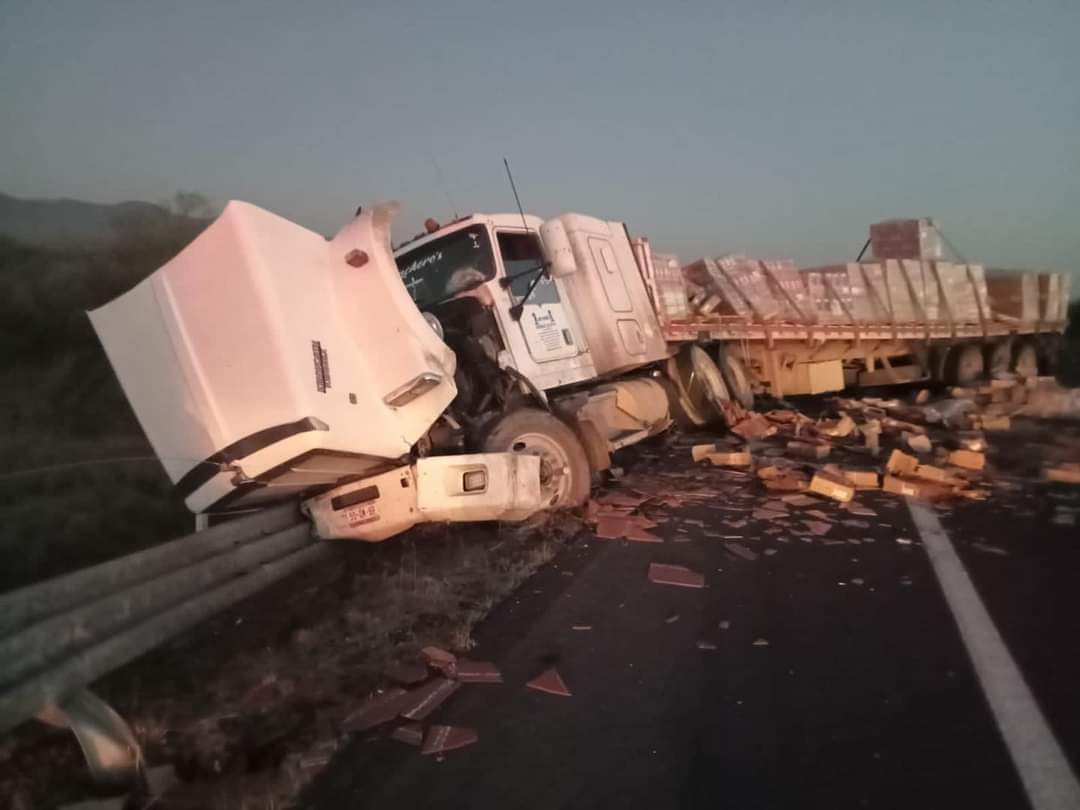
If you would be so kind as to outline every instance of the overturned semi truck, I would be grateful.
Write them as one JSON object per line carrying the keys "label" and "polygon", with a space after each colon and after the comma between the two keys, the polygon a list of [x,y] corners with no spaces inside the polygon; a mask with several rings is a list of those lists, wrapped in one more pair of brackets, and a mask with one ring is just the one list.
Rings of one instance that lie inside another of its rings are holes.
{"label": "overturned semi truck", "polygon": [[571,213],[547,219],[519,214],[473,214],[444,225],[428,220],[425,232],[391,253],[390,226],[397,204],[379,205],[360,215],[330,240],[252,205],[233,201],[207,230],[165,267],[90,317],[132,406],[169,475],[196,514],[252,509],[287,498],[299,499],[321,537],[378,541],[424,521],[522,520],[542,509],[581,505],[588,498],[592,476],[611,466],[611,454],[681,423],[694,427],[726,422],[736,404],[751,408],[756,394],[820,393],[853,385],[935,380],[968,383],[987,373],[1035,374],[1045,367],[1065,326],[1068,275],[1004,271],[942,260],[933,244],[937,231],[929,219],[873,225],[874,255],[865,261],[799,271],[792,264],[729,255],[683,265],[672,255],[654,253],[647,239],[632,236],[624,224]]}

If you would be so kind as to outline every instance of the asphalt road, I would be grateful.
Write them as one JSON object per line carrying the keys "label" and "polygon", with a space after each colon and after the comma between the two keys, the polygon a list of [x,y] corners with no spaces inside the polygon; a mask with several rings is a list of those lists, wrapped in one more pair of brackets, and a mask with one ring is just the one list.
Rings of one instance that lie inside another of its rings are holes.
{"label": "asphalt road", "polygon": [[[379,734],[354,739],[304,793],[302,808],[551,808],[786,807],[1023,808],[1031,805],[904,500],[879,492],[858,493],[857,500],[878,514],[859,518],[834,505],[788,509],[792,518],[754,520],[751,510],[765,498],[758,483],[705,467],[690,467],[685,446],[670,452],[640,459],[616,491],[646,480],[669,492],[706,488],[709,501],[644,510],[666,520],[653,530],[667,542],[654,544],[584,538],[569,547],[481,625],[472,657],[494,661],[504,674],[503,685],[466,685],[430,719],[477,729],[480,741],[438,760]],[[1080,611],[1076,610],[1080,565],[1080,529],[1053,523],[1059,507],[1080,507],[1077,488],[1018,485],[988,501],[940,510],[942,524],[1075,773],[1080,766]],[[650,562],[677,563],[705,574],[704,589],[676,588],[647,581]],[[522,684],[553,664],[574,694],[567,698],[528,690]],[[833,521],[824,537],[797,537],[794,514],[817,507]],[[733,554],[719,535],[732,535],[759,556],[751,561]]]}

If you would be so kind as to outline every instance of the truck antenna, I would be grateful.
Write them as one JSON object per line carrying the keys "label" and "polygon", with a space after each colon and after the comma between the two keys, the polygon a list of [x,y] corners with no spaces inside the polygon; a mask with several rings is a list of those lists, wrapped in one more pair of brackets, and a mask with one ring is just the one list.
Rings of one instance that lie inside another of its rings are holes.
{"label": "truck antenna", "polygon": [[457,209],[440,165],[434,155],[429,153],[430,158],[434,168],[442,190],[453,212],[453,216],[456,221],[459,218]]}
{"label": "truck antenna", "polygon": [[504,164],[506,171],[519,212],[521,216],[524,228],[528,232],[530,229],[528,225],[518,193],[507,158],[504,156]]}

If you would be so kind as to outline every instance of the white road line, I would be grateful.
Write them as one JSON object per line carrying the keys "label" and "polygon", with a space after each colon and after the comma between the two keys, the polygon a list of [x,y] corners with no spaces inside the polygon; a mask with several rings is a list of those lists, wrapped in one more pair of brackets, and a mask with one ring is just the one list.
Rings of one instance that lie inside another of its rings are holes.
{"label": "white road line", "polygon": [[1077,810],[1080,806],[1080,785],[1023,677],[992,620],[937,516],[930,507],[908,497],[908,506],[975,669],[982,688],[1034,810]]}

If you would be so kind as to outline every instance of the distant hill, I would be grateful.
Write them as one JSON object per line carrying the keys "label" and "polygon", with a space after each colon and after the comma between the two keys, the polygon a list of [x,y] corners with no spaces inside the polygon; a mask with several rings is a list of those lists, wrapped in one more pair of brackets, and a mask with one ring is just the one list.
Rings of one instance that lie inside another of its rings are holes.
{"label": "distant hill", "polygon": [[145,202],[125,202],[114,204],[102,204],[70,199],[23,199],[0,193],[0,237],[5,237],[25,244],[48,245],[103,243],[136,230],[152,230],[176,224],[198,225],[207,221],[196,218],[177,215],[162,206]]}

